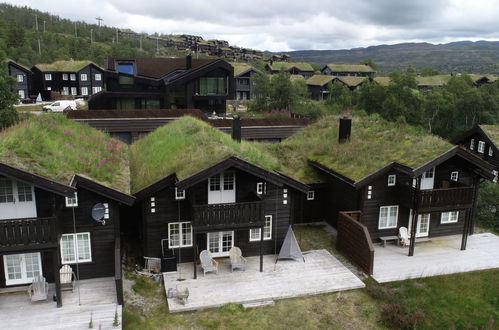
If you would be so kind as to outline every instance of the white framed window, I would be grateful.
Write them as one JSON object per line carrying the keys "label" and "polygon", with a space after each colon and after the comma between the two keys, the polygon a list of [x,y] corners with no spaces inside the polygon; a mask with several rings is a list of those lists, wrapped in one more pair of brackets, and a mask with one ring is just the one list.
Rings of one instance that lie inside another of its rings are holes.
{"label": "white framed window", "polygon": [[95,80],[97,81],[101,81],[102,79],[102,75],[100,73],[96,73],[98,74],[95,74]]}
{"label": "white framed window", "polygon": [[68,79],[68,74],[67,73],[63,73],[62,76],[62,80],[63,80],[67,81]]}
{"label": "white framed window", "polygon": [[190,222],[177,222],[173,223],[168,223],[168,235],[169,239],[168,242],[169,248],[190,247],[192,246],[192,227]]}
{"label": "white framed window", "polygon": [[71,75],[70,73],[70,80],[72,81],[76,81],[76,74],[72,73]]}
{"label": "white framed window", "polygon": [[104,219],[109,219],[110,217],[109,208],[109,204],[107,203],[103,203],[105,212],[104,213]]}
{"label": "white framed window", "polygon": [[75,87],[71,87],[71,95],[77,95],[77,88]]}
{"label": "white framed window", "polygon": [[458,171],[452,171],[450,176],[450,180],[453,181],[457,182],[458,181],[459,173]]}
{"label": "white framed window", "polygon": [[392,175],[388,175],[388,181],[387,185],[390,186],[395,186],[396,182],[396,175],[394,174]]}
{"label": "white framed window", "polygon": [[471,139],[470,142],[470,150],[474,150],[475,140],[476,139]]}
{"label": "white framed window", "polygon": [[368,186],[367,195],[367,199],[371,199],[372,197],[372,186]]}
{"label": "white framed window", "polygon": [[102,89],[102,87],[92,87],[92,93],[95,94],[101,91]]}
{"label": "white framed window", "polygon": [[484,141],[480,141],[479,140],[478,145],[477,151],[480,153],[484,153],[485,149],[485,143]]}
{"label": "white framed window", "polygon": [[68,264],[86,262],[92,262],[91,246],[90,233],[85,231],[84,233],[68,234],[63,234],[60,239],[61,259],[62,264]]}
{"label": "white framed window", "polygon": [[88,87],[81,87],[81,93],[83,96],[87,96],[88,94]]}
{"label": "white framed window", "polygon": [[77,192],[75,192],[73,197],[65,197],[65,203],[66,207],[78,207],[78,201]]}
{"label": "white framed window", "polygon": [[315,191],[311,190],[307,192],[307,200],[314,200],[315,198]]}
{"label": "white framed window", "polygon": [[80,75],[80,80],[83,81],[87,81],[88,77],[87,78],[87,74],[83,73],[81,74]]}
{"label": "white framed window", "polygon": [[256,190],[258,195],[266,194],[266,183],[264,182],[258,182],[257,185]]}
{"label": "white framed window", "polygon": [[492,156],[491,157],[493,156],[493,152],[492,147],[489,146],[488,151],[488,156]]}
{"label": "white framed window", "polygon": [[14,254],[4,255],[3,257],[5,276],[5,283],[8,287],[10,285],[31,284],[34,278],[43,274],[42,272],[41,253],[36,251],[35,253]]}
{"label": "white framed window", "polygon": [[52,75],[50,74],[45,74],[44,76],[46,81],[51,81],[52,79]]}
{"label": "white framed window", "polygon": [[178,200],[184,200],[185,198],[185,190],[178,190],[175,186],[175,199]]}
{"label": "white framed window", "polygon": [[442,212],[441,215],[441,224],[453,223],[457,223],[458,221],[459,215],[459,211],[451,211],[449,212]]}
{"label": "white framed window", "polygon": [[62,95],[69,95],[69,87],[65,86],[63,88]]}
{"label": "white framed window", "polygon": [[25,91],[23,90],[18,90],[18,94],[21,99],[24,99],[25,97]]}
{"label": "white framed window", "polygon": [[50,86],[49,85],[46,89],[47,91],[51,91],[52,90]]}
{"label": "white framed window", "polygon": [[391,206],[384,206],[380,207],[378,229],[386,229],[395,228],[397,227],[398,215],[399,207],[398,205],[395,205]]}
{"label": "white framed window", "polygon": [[497,183],[499,175],[499,172],[495,170],[492,171],[492,172],[494,176],[493,182],[496,183]]}
{"label": "white framed window", "polygon": [[155,213],[156,211],[156,204],[155,197],[150,197],[150,211],[151,213]]}
{"label": "white framed window", "polygon": [[[263,240],[270,240],[272,237],[272,215],[266,215],[265,218],[265,222],[263,230],[264,232]],[[249,240],[252,241],[260,241],[261,237],[261,228],[251,228],[249,232]]]}
{"label": "white framed window", "polygon": [[34,194],[33,190],[33,186],[30,185],[19,181],[17,181],[18,201],[21,202],[29,202],[33,201],[33,194]]}
{"label": "white framed window", "polygon": [[24,75],[22,74],[17,74],[17,82],[23,82],[24,80]]}

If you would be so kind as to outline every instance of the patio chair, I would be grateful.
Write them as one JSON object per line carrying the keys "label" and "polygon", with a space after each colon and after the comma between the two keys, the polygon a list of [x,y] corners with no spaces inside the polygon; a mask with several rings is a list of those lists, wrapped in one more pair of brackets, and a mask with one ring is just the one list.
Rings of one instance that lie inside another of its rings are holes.
{"label": "patio chair", "polygon": [[230,256],[231,269],[231,273],[234,269],[241,269],[245,271],[246,264],[247,260],[242,255],[242,253],[239,247],[232,247],[229,252]]}
{"label": "patio chair", "polygon": [[71,267],[68,265],[63,265],[60,270],[60,278],[61,290],[69,290],[74,291],[75,285],[75,281],[76,277],[74,272],[73,272]]}
{"label": "patio chair", "polygon": [[400,227],[399,230],[399,234],[400,242],[404,248],[410,244],[410,236],[406,227]]}
{"label": "patio chair", "polygon": [[48,298],[48,284],[43,276],[39,276],[35,277],[32,283],[28,288],[28,294],[30,298],[31,302],[45,300],[49,299]]}
{"label": "patio chair", "polygon": [[208,250],[203,250],[200,254],[201,268],[202,266],[203,271],[203,275],[204,277],[207,272],[211,272],[215,271],[217,275],[218,273],[218,262],[214,260],[211,254]]}

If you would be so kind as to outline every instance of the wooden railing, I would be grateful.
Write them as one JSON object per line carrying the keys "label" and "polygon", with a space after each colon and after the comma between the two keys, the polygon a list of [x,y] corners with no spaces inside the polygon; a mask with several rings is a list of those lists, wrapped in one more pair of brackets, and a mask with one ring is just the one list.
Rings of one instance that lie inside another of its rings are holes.
{"label": "wooden railing", "polygon": [[337,249],[343,253],[355,264],[368,274],[372,276],[374,265],[374,247],[369,233],[366,227],[360,223],[361,211],[356,211],[352,212],[339,212],[337,227],[337,238],[336,245]]}
{"label": "wooden railing", "polygon": [[418,208],[446,207],[455,206],[469,205],[472,203],[474,187],[462,187],[460,188],[447,188],[443,189],[421,190],[419,191],[418,202]]}
{"label": "wooden railing", "polygon": [[218,228],[227,227],[262,226],[264,223],[263,206],[263,202],[259,201],[255,202],[232,203],[222,204],[198,205],[193,205],[192,219],[194,227],[214,227]]}
{"label": "wooden railing", "polygon": [[40,244],[48,244],[53,243],[57,244],[58,237],[57,230],[57,220],[54,216],[47,218],[32,218],[24,219],[0,220],[0,249],[3,247],[22,246],[26,246]]}

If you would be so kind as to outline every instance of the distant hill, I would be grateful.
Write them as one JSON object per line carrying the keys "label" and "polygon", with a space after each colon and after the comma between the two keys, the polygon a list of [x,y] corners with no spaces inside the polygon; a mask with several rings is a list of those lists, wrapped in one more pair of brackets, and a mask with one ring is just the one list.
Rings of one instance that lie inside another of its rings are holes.
{"label": "distant hill", "polygon": [[348,50],[309,50],[284,52],[292,57],[293,61],[304,61],[316,64],[341,63],[357,63],[365,59],[370,58],[379,66],[378,71],[391,71],[399,69],[404,70],[410,65],[418,69],[425,67],[431,67],[445,73],[457,72],[480,73],[499,73],[499,41],[490,42],[486,41],[460,41],[451,43],[434,45],[429,43],[404,43],[392,45],[382,45],[363,48],[356,48]]}

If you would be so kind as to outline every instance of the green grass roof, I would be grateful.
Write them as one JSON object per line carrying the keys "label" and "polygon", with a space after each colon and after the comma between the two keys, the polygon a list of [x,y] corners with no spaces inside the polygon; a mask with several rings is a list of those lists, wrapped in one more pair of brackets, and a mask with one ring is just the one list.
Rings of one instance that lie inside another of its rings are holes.
{"label": "green grass roof", "polygon": [[40,175],[57,182],[68,185],[74,174],[81,174],[110,187],[125,193],[129,191],[128,147],[123,143],[111,138],[106,134],[94,129],[87,125],[68,119],[62,114],[33,116],[29,119],[7,129],[0,133],[0,161],[17,168]]}
{"label": "green grass roof", "polygon": [[490,74],[469,74],[469,75],[473,82],[474,81],[481,80],[479,79],[485,78],[489,79],[490,82],[496,82],[494,81],[498,80],[498,76]]}
{"label": "green grass roof", "polygon": [[335,76],[328,75],[316,74],[306,80],[307,85],[322,86],[332,81],[335,77]]}
{"label": "green grass roof", "polygon": [[390,83],[391,79],[390,77],[380,76],[375,76],[373,80],[382,86],[388,86]]}
{"label": "green grass roof", "polygon": [[480,126],[482,129],[492,141],[498,149],[499,147],[499,125],[480,125]]}
{"label": "green grass roof", "polygon": [[363,83],[369,79],[366,77],[348,76],[338,76],[337,78],[343,82],[348,86],[354,87],[359,85]]}
{"label": "green grass roof", "polygon": [[270,171],[274,170],[285,171],[277,158],[266,152],[261,144],[242,140],[240,144],[229,136],[204,122],[189,116],[185,116],[157,129],[132,145],[130,149],[130,163],[132,192],[134,193],[167,176],[175,173],[179,180],[187,178],[231,156],[235,156]]}
{"label": "green grass roof", "polygon": [[338,133],[339,119],[335,116],[328,116],[301,130],[279,144],[270,146],[270,150],[279,158],[292,176],[305,183],[311,183],[320,181],[312,169],[306,165],[307,159],[316,161],[336,172],[357,181],[387,165],[394,162],[413,168],[417,168],[452,148],[451,144],[436,136],[427,134],[424,130],[404,124],[388,122],[376,116],[362,118],[358,117],[353,117],[351,140],[342,144],[338,144]]}
{"label": "green grass roof", "polygon": [[281,71],[282,70],[288,70],[293,67],[295,67],[303,71],[314,71],[313,67],[308,63],[302,62],[273,62],[271,66],[272,69],[275,70]]}
{"label": "green grass roof", "polygon": [[305,78],[302,75],[296,74],[292,74],[294,75],[290,75],[290,80],[293,81],[297,81],[304,80],[305,82]]}
{"label": "green grass roof", "polygon": [[90,64],[94,64],[95,65],[93,62],[89,61],[57,61],[50,64],[37,64],[36,67],[40,69],[42,71],[49,72],[47,71],[68,72],[75,72]]}
{"label": "green grass roof", "polygon": [[369,65],[359,64],[327,64],[327,66],[331,71],[336,72],[376,72]]}
{"label": "green grass roof", "polygon": [[421,76],[417,76],[416,79],[418,85],[421,86],[443,86],[447,84],[448,83],[452,76],[450,75],[436,75],[434,76],[424,76],[426,77]]}
{"label": "green grass roof", "polygon": [[257,69],[250,65],[246,63],[236,62],[229,62],[234,68],[234,76],[238,76],[238,75],[251,69],[258,71]]}

